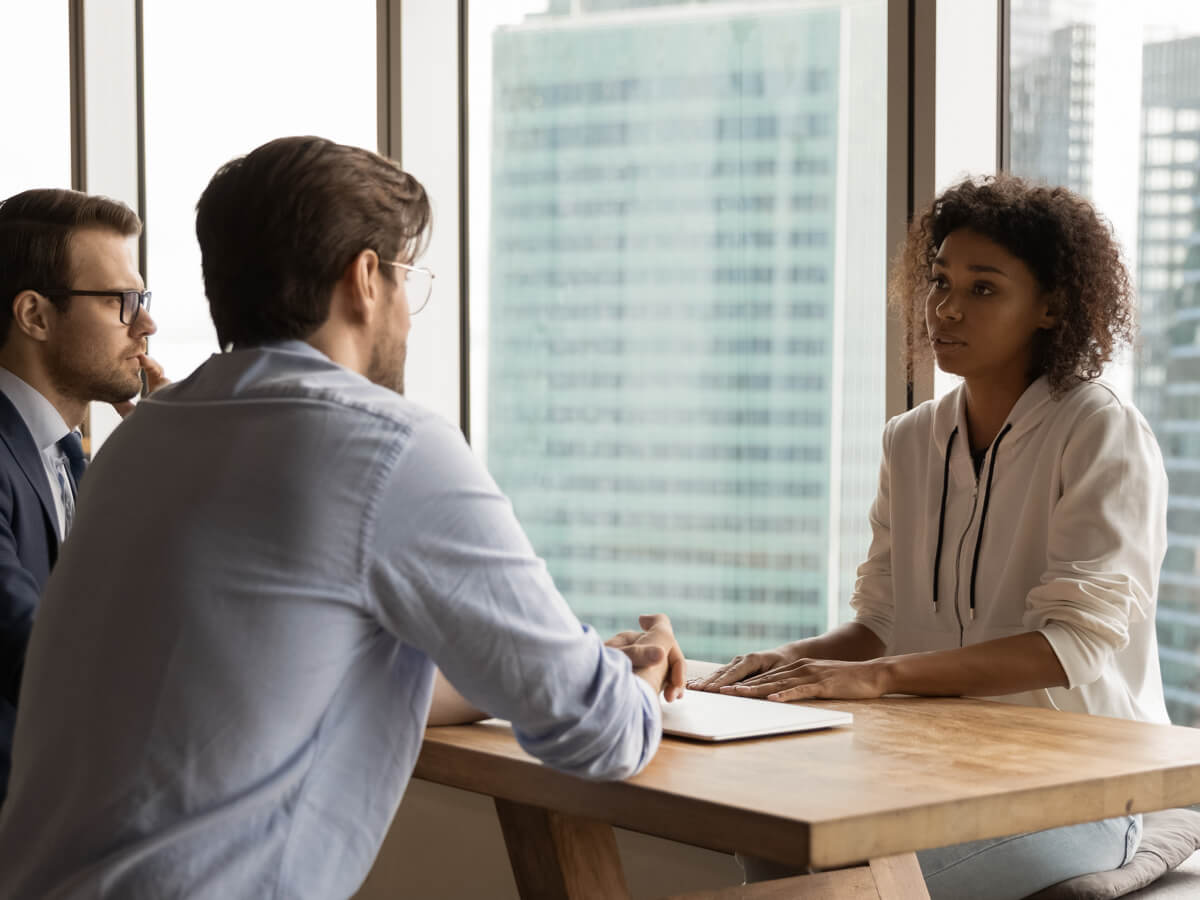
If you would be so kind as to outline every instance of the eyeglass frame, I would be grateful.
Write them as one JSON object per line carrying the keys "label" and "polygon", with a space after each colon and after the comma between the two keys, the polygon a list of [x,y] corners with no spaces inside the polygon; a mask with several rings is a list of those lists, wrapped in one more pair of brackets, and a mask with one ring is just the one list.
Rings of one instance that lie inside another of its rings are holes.
{"label": "eyeglass frame", "polygon": [[421,302],[414,307],[410,299],[406,296],[408,302],[410,315],[416,315],[424,309],[431,298],[434,280],[436,275],[429,267],[411,265],[397,261],[381,261],[381,265],[385,265],[413,272],[420,272],[429,276],[428,287]]}
{"label": "eyeglass frame", "polygon": [[[119,319],[121,323],[127,326],[132,326],[137,320],[143,308],[148,312],[151,304],[152,292],[147,290],[59,290],[55,291],[37,291],[43,295],[52,299],[56,298],[80,296],[109,297],[120,297]],[[137,300],[132,316],[126,322],[126,308],[129,302],[128,298],[136,294]]]}

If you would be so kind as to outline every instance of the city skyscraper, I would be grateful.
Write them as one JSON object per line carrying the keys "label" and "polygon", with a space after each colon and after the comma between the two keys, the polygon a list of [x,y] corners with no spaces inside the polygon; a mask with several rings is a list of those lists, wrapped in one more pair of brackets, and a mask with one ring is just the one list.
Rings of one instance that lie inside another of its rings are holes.
{"label": "city skyscraper", "polygon": [[559,0],[545,12],[494,33],[487,462],[574,610],[602,632],[629,627],[636,612],[668,611],[687,653],[716,659],[822,631],[838,617],[869,539],[866,513],[876,485],[884,391],[884,4],[614,2]]}
{"label": "city skyscraper", "polygon": [[1168,551],[1161,571],[1156,619],[1162,672],[1169,713],[1176,724],[1200,725],[1200,430],[1200,223],[1200,37],[1144,42],[1142,34],[1110,35],[1109,40],[1135,41],[1142,49],[1140,92],[1140,161],[1137,169],[1094,171],[1096,103],[1109,102],[1093,92],[1097,67],[1108,63],[1096,59],[1097,8],[1091,0],[1016,0],[1012,13],[1012,48],[1010,78],[1011,158],[1013,171],[1092,195],[1101,177],[1112,196],[1123,180],[1137,178],[1138,211],[1134,271],[1137,277],[1139,336],[1134,355],[1133,400],[1152,426],[1161,448],[1170,484],[1168,508]]}
{"label": "city skyscraper", "polygon": [[1091,194],[1094,103],[1095,47],[1095,27],[1088,22],[1074,22],[1050,31],[1046,52],[1013,65],[1010,72],[1011,166],[1015,172],[1035,172],[1048,183],[1065,186],[1086,196]]}
{"label": "city skyscraper", "polygon": [[1168,553],[1161,573],[1158,619],[1161,661],[1169,711],[1176,724],[1200,725],[1200,401],[1200,36],[1147,44],[1143,54],[1139,254],[1140,263],[1138,283],[1141,305],[1141,338],[1134,394],[1160,442],[1171,487],[1168,508]]}

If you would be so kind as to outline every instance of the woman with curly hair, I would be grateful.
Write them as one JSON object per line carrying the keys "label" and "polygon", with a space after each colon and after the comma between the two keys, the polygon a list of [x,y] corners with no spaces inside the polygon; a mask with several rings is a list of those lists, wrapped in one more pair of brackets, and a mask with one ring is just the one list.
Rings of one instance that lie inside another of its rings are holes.
{"label": "woman with curly hair", "polygon": [[[874,536],[851,598],[855,620],[821,636],[738,657],[692,687],[778,700],[876,697],[889,693],[994,697],[1008,702],[1167,723],[1154,626],[1158,574],[1165,552],[1166,477],[1156,440],[1140,413],[1094,379],[1133,330],[1132,287],[1110,228],[1086,200],[1069,191],[1003,175],[964,181],[944,192],[912,226],[892,272],[891,299],[906,323],[908,364],[931,353],[940,368],[963,379],[956,389],[891,420],[884,430],[880,490],[869,514]],[[1132,855],[1140,838],[1140,817],[1112,820],[918,853],[933,898],[1017,898],[1075,875],[1118,867]]]}

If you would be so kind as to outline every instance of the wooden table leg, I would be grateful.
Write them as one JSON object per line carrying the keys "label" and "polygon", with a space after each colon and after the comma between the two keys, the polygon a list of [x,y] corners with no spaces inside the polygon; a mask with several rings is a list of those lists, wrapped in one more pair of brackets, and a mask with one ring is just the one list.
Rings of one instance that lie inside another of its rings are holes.
{"label": "wooden table leg", "polygon": [[495,805],[519,893],[523,900],[629,900],[629,895],[612,828],[606,824],[569,816],[537,807],[496,798]]}
{"label": "wooden table leg", "polygon": [[907,853],[894,856],[871,860],[869,865],[880,900],[929,900],[929,895],[915,853]]}

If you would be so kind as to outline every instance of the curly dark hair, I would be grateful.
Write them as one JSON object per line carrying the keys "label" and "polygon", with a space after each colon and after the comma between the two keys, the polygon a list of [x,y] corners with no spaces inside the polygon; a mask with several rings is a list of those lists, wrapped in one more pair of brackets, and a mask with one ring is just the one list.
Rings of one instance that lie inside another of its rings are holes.
{"label": "curly dark hair", "polygon": [[1131,341],[1135,332],[1134,289],[1110,225],[1086,199],[1063,187],[1052,187],[1008,174],[969,178],[944,191],[910,226],[904,246],[893,262],[889,284],[889,300],[905,322],[905,356],[910,374],[916,361],[930,358],[924,314],[932,263],[942,242],[952,231],[967,228],[993,241],[1024,262],[1049,297],[1051,311],[1058,317],[1054,329],[1039,333],[1034,351],[1032,377],[1046,375],[1053,395],[1060,395],[1079,382],[1095,380],[1117,349]]}

